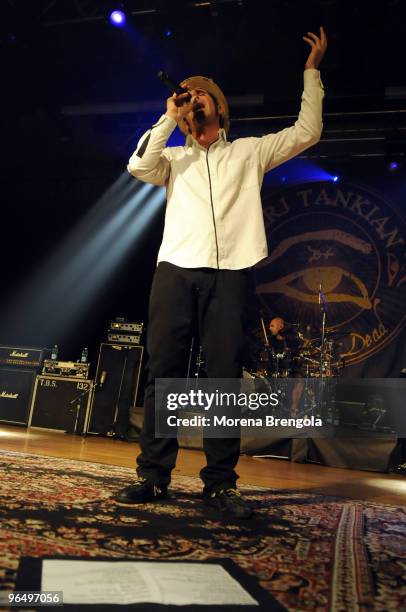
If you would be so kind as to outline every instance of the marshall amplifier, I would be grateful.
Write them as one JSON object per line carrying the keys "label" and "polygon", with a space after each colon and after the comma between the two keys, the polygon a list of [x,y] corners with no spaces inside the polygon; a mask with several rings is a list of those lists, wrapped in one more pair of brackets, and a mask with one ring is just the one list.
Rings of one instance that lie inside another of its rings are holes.
{"label": "marshall amplifier", "polygon": [[27,425],[29,417],[29,412],[36,373],[32,370],[22,370],[0,367],[0,422],[12,424]]}
{"label": "marshall amplifier", "polygon": [[26,369],[30,368],[38,370],[42,365],[44,359],[50,356],[50,349],[42,348],[33,348],[35,347],[28,348],[20,347],[0,346],[0,366],[6,366]]}
{"label": "marshall amplifier", "polygon": [[101,343],[96,376],[96,384],[89,423],[89,433],[104,435],[111,435],[124,436],[129,426],[130,411],[135,410],[144,348],[143,346],[106,343]]}
{"label": "marshall amplifier", "polygon": [[83,434],[87,428],[89,410],[93,388],[93,380],[79,380],[75,378],[45,375],[37,375],[30,412],[29,426],[66,431],[70,433]]}

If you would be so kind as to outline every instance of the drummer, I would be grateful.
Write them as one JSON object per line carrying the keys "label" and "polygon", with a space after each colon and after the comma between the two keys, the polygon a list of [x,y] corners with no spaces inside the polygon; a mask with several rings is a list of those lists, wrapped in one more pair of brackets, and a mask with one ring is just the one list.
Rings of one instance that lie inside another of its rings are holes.
{"label": "drummer", "polygon": [[284,341],[284,337],[281,333],[284,329],[285,328],[285,324],[284,320],[280,317],[275,317],[270,321],[269,326],[269,331],[271,332],[272,340],[273,341],[277,340],[278,341]]}
{"label": "drummer", "polygon": [[269,330],[271,334],[269,340],[269,345],[272,351],[272,353],[276,355],[284,353],[289,349],[292,349],[293,339],[286,333],[285,326],[285,320],[281,317],[274,317],[269,324]]}
{"label": "drummer", "polygon": [[287,376],[289,372],[290,361],[289,356],[289,346],[284,332],[285,326],[285,321],[280,317],[275,317],[270,321],[269,326],[270,336],[268,340],[273,362],[272,369],[274,374]]}
{"label": "drummer", "polygon": [[281,317],[274,317],[269,324],[269,330],[271,334],[269,339],[269,343],[273,356],[281,356],[283,365],[290,367],[287,372],[289,376],[295,378],[295,382],[292,386],[291,407],[291,416],[296,416],[299,403],[303,391],[304,385],[301,375],[297,370],[297,366],[292,368],[292,361],[288,358],[289,350],[297,350],[297,337],[287,337],[285,329],[285,320]]}

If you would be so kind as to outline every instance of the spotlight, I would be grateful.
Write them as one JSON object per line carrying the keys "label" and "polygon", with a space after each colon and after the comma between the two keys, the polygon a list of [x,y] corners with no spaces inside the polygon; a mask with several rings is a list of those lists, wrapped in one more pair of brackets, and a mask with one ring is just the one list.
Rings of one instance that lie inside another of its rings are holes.
{"label": "spotlight", "polygon": [[338,175],[334,175],[333,177],[332,175],[332,180],[333,182],[337,182],[339,181],[339,177]]}
{"label": "spotlight", "polygon": [[168,30],[165,30],[165,37],[171,37],[172,35],[172,31],[170,29],[166,29]]}
{"label": "spotlight", "polygon": [[395,172],[399,167],[399,163],[396,161],[393,160],[388,163],[388,168],[389,172]]}
{"label": "spotlight", "polygon": [[116,27],[122,27],[125,25],[126,21],[126,16],[124,12],[120,10],[115,10],[111,12],[109,16],[109,20],[112,25]]}
{"label": "spotlight", "polygon": [[386,135],[385,150],[385,164],[388,172],[394,173],[403,168],[406,151],[404,137],[400,128],[394,128]]}

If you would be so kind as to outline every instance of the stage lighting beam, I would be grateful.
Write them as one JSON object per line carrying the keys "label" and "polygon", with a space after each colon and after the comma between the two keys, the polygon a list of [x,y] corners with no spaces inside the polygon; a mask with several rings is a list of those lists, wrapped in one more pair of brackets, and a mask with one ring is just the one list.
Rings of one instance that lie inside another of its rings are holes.
{"label": "stage lighting beam", "polygon": [[165,189],[135,180],[125,171],[106,192],[46,261],[30,278],[5,306],[2,315],[12,333],[27,335],[41,333],[44,343],[60,342],[68,336],[84,312],[95,299],[128,253],[137,249],[143,234],[153,217],[165,201]]}

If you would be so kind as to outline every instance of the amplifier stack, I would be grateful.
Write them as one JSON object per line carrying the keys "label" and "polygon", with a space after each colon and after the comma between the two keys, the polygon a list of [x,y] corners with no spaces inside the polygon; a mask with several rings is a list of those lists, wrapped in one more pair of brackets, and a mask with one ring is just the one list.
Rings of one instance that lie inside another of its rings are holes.
{"label": "amplifier stack", "polygon": [[125,344],[140,345],[144,326],[143,322],[131,322],[127,321],[123,318],[117,318],[110,322],[109,328],[107,334],[107,339],[109,343],[116,343]]}
{"label": "amplifier stack", "polygon": [[44,361],[50,354],[50,350],[45,348],[12,346],[0,346],[0,422],[19,425],[27,425],[29,418],[29,414],[36,373],[40,371]]}
{"label": "amplifier stack", "polygon": [[107,337],[108,341],[101,343],[95,379],[89,379],[89,364],[87,360],[87,348],[82,351],[81,361],[58,361],[58,346],[51,349],[0,346],[0,422],[64,431],[77,434],[89,433],[124,437],[130,423],[130,412],[134,411],[137,401],[144,347],[140,344],[145,324],[118,318],[110,321]]}

